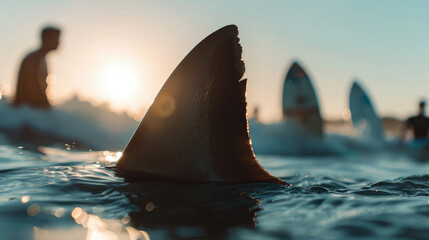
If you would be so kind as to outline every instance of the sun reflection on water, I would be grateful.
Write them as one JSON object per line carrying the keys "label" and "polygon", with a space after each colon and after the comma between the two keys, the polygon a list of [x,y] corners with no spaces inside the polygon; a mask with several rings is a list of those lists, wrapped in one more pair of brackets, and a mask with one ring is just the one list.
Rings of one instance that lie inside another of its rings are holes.
{"label": "sun reflection on water", "polygon": [[99,160],[104,163],[108,164],[115,163],[121,158],[122,154],[122,152],[117,152],[103,151],[99,153],[100,157]]}
{"label": "sun reflection on water", "polygon": [[24,204],[28,202],[29,202],[30,198],[30,196],[26,195],[25,195],[21,197],[21,202]]}
{"label": "sun reflection on water", "polygon": [[[87,240],[108,240],[125,239],[120,237],[124,235],[122,232],[117,233],[121,225],[121,221],[115,221],[110,223],[93,214],[89,214],[79,207],[77,207],[72,211],[71,215],[77,223],[81,225],[85,228],[87,228]],[[125,229],[127,232],[130,240],[135,240],[139,239],[144,240],[150,240],[149,236],[145,231],[141,231],[134,228],[130,226],[126,226]]]}
{"label": "sun reflection on water", "polygon": [[[80,228],[75,228],[63,230],[64,229],[45,229],[37,227],[33,227],[33,236],[35,240],[65,239],[75,239],[98,240],[150,240],[149,235],[144,231],[138,230],[130,226],[123,226],[130,221],[128,214],[120,220],[109,220],[103,219],[98,216],[91,214],[89,214],[80,207],[75,207],[71,213],[71,216],[77,224],[81,225],[84,229]],[[61,214],[64,209],[60,208],[55,210],[55,212],[60,211]],[[128,218],[128,221],[124,222],[124,218]]]}

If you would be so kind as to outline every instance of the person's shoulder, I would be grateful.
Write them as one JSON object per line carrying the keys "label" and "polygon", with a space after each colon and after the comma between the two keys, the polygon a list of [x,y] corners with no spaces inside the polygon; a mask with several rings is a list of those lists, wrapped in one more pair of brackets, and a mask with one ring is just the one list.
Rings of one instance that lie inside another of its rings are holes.
{"label": "person's shoulder", "polygon": [[419,116],[410,116],[410,117],[406,119],[405,123],[408,125],[413,124],[418,117]]}
{"label": "person's shoulder", "polygon": [[417,116],[410,116],[409,119],[408,117],[406,121],[412,121],[416,119],[417,118],[419,117]]}
{"label": "person's shoulder", "polygon": [[23,62],[36,61],[34,60],[38,59],[39,55],[39,51],[37,50],[35,50],[30,52],[24,57]]}

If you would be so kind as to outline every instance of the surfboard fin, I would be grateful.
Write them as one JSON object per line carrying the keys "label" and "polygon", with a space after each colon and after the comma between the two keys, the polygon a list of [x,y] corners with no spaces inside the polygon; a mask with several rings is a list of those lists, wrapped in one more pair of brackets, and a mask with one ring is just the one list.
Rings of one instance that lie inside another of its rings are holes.
{"label": "surfboard fin", "polygon": [[242,49],[239,43],[238,30],[235,25],[229,25],[218,30],[210,35],[198,44],[182,61],[167,80],[155,99],[124,151],[123,155],[116,166],[120,169],[130,171],[136,171],[145,175],[156,176],[167,179],[190,182],[273,182],[285,184],[285,182],[269,174],[257,161],[253,152],[248,131],[246,92],[247,79],[241,80],[246,68],[241,58]]}

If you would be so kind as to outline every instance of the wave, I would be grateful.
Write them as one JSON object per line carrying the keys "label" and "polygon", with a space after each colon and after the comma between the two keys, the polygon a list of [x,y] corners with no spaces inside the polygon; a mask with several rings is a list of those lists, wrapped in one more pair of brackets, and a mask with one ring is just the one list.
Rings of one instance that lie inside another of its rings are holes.
{"label": "wave", "polygon": [[[10,105],[4,98],[0,100],[0,144],[16,145],[35,150],[39,146],[60,146],[67,148],[119,151],[124,148],[133,134],[139,123],[124,113],[115,113],[103,106],[95,106],[88,102],[75,97],[48,110],[33,109],[26,106],[17,108]],[[398,145],[398,141],[382,141],[366,136],[355,136],[351,134],[326,133],[321,137],[313,136],[293,123],[287,122],[281,122],[265,124],[250,118],[249,123],[249,132],[255,154],[276,155],[310,156],[331,155],[352,155],[389,149]]]}
{"label": "wave", "polygon": [[307,132],[298,125],[291,122],[281,122],[266,124],[250,119],[249,122],[249,133],[252,140],[252,145],[253,149],[256,154],[291,155],[307,156],[316,155],[353,155],[358,153],[362,153],[378,151],[386,148],[386,142],[366,136],[357,137],[335,133],[326,133],[321,137],[315,136]]}
{"label": "wave", "polygon": [[97,107],[92,105],[88,102],[82,101],[75,97],[68,101],[49,110],[34,109],[27,106],[13,107],[4,98],[0,102],[0,114],[2,117],[0,120],[0,143],[24,146],[56,145],[61,144],[67,148],[78,147],[87,148],[97,150],[120,150],[124,148],[131,137],[137,126],[138,122],[123,114],[114,113],[102,107]]}

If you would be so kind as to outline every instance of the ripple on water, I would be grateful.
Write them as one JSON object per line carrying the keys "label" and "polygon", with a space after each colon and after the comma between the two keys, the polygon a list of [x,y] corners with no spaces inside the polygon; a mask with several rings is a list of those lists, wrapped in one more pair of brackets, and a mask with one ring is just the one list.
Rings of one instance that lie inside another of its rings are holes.
{"label": "ripple on water", "polygon": [[129,239],[130,232],[143,231],[154,239],[184,239],[188,238],[229,239],[423,239],[428,236],[429,223],[426,219],[429,215],[428,189],[429,175],[417,174],[429,169],[427,165],[421,164],[409,169],[385,169],[377,174],[373,169],[368,173],[368,162],[373,162],[374,168],[390,165],[378,157],[371,160],[357,161],[353,159],[321,159],[313,158],[304,160],[283,158],[260,158],[262,163],[269,160],[279,176],[295,186],[286,187],[275,184],[186,184],[152,183],[130,183],[117,176],[113,170],[100,163],[100,156],[110,156],[114,153],[75,156],[73,152],[61,153],[54,151],[41,160],[39,155],[28,153],[13,166],[14,151],[8,151],[7,168],[0,168],[0,223],[0,230],[5,233],[10,229],[19,227],[23,231],[8,235],[8,239],[25,239],[29,236],[64,236],[72,236],[73,229],[77,229],[73,239],[82,239],[88,236],[89,225],[71,215],[77,209],[99,229],[104,229],[100,234],[108,240],[112,233],[120,239]]}

